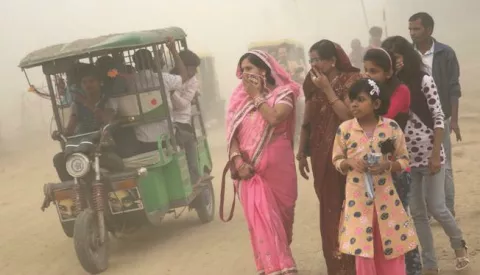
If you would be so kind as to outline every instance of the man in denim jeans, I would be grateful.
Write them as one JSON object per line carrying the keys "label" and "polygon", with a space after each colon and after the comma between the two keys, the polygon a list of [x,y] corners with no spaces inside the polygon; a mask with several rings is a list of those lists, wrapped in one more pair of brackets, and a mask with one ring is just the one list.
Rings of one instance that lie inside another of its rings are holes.
{"label": "man in denim jeans", "polygon": [[434,25],[434,19],[428,14],[420,11],[409,18],[409,26],[410,34],[416,49],[422,57],[423,62],[425,66],[425,71],[433,77],[437,86],[445,118],[445,122],[444,139],[443,144],[446,156],[445,171],[445,189],[446,203],[453,216],[455,216],[454,202],[455,190],[453,179],[452,163],[451,142],[450,135],[452,131],[455,133],[457,141],[461,141],[461,134],[458,122],[459,103],[459,99],[461,95],[461,87],[459,81],[460,70],[458,61],[454,50],[450,47],[435,40],[432,36]]}

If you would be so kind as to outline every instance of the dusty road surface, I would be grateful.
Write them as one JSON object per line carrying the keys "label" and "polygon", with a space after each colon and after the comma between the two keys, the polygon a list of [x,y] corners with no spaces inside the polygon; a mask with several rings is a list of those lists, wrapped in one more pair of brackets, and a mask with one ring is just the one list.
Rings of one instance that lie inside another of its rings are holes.
{"label": "dusty road surface", "polygon": [[[0,154],[0,180],[3,195],[0,199],[0,274],[11,275],[32,274],[64,274],[73,275],[86,274],[77,261],[71,239],[65,237],[59,223],[55,209],[51,207],[43,214],[39,209],[42,199],[42,184],[56,179],[51,159],[58,149],[57,145],[49,141],[46,135],[32,137],[28,143],[21,144],[26,148],[21,151],[12,145],[8,153]],[[178,219],[169,218],[164,222],[163,227],[156,229],[144,229],[134,235],[121,240],[112,240],[110,267],[104,274],[126,274],[205,275],[210,274],[243,275],[256,274],[246,228],[240,206],[233,221],[225,225],[218,219],[207,225],[200,224],[195,212],[185,213]],[[480,211],[479,207],[480,189],[479,181],[480,171],[480,146],[478,138],[480,131],[479,123],[480,115],[478,90],[472,87],[466,94],[462,104],[462,113],[461,124],[465,141],[454,145],[458,219],[466,237],[472,261],[471,270],[462,274],[480,274],[480,266],[475,255],[480,252]],[[299,198],[296,210],[294,234],[293,250],[301,275],[326,274],[320,247],[318,204],[312,188],[312,182],[301,179],[299,183]],[[442,268],[442,274],[455,274],[453,267],[453,253],[443,232],[438,226],[434,224],[436,245]],[[221,146],[223,139],[219,134],[211,133],[215,168],[214,174],[217,178],[215,184],[218,204],[220,170],[225,162],[225,151]]]}

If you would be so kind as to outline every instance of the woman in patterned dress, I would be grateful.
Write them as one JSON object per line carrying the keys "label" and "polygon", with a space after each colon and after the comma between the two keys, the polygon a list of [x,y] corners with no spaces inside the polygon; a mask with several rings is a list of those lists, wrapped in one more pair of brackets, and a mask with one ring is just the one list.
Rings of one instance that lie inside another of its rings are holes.
{"label": "woman in patterned dress", "polygon": [[323,40],[314,44],[309,51],[311,70],[303,85],[305,97],[305,112],[297,158],[301,175],[307,180],[309,169],[307,158],[311,157],[311,161],[315,190],[320,203],[320,228],[323,252],[329,275],[355,275],[355,268],[354,257],[338,254],[338,226],[340,219],[341,209],[345,196],[345,177],[336,170],[331,161],[332,149],[336,131],[341,122],[352,118],[349,108],[348,89],[355,81],[361,78],[360,70],[352,66],[347,55],[339,45],[328,40]]}
{"label": "woman in patterned dress", "polygon": [[[375,81],[371,79],[362,79],[355,83],[350,90],[351,111],[355,118],[342,123],[337,132],[334,143],[332,161],[338,171],[347,175],[346,184],[346,200],[339,239],[341,253],[356,256],[356,275],[406,275],[404,254],[417,247],[417,240],[414,227],[400,200],[393,183],[392,173],[404,171],[408,166],[409,160],[403,132],[399,125],[393,120],[381,117],[388,112],[389,98],[386,91],[380,89]],[[373,165],[368,165],[366,160],[370,154],[375,154],[379,160]],[[367,182],[366,172],[371,173],[370,183]],[[366,188],[369,183],[371,188]]]}

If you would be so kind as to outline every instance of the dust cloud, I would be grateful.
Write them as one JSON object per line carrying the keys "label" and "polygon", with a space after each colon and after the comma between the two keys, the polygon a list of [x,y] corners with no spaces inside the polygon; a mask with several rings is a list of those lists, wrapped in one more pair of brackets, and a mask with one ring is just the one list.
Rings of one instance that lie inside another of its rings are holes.
{"label": "dust cloud", "polygon": [[[240,1],[218,0],[149,1],[103,0],[66,1],[56,0],[42,1],[30,0],[2,1],[0,12],[0,33],[2,45],[0,69],[3,91],[0,95],[0,148],[8,147],[9,141],[28,140],[47,141],[51,123],[51,109],[48,101],[27,93],[27,83],[17,65],[21,58],[29,52],[51,44],[68,42],[81,38],[93,37],[105,34],[175,26],[182,27],[188,34],[189,47],[194,51],[213,54],[216,60],[216,70],[222,95],[226,100],[237,81],[234,75],[236,63],[240,55],[247,50],[249,42],[289,38],[303,42],[306,49],[313,43],[323,38],[331,39],[343,45],[348,52],[352,38],[359,38],[365,46],[368,41],[368,30],[360,0],[341,0],[333,1],[311,0],[244,0]],[[475,12],[480,10],[478,1],[465,1],[454,3],[448,0],[401,1],[385,0],[364,0],[369,25],[388,26],[388,35],[398,34],[408,36],[407,23],[408,17],[415,12],[426,11],[432,14],[436,21],[435,36],[453,46],[460,58],[474,64],[472,58],[476,45],[471,40],[474,34],[478,42],[478,31],[474,30],[478,23]],[[30,73],[32,82],[38,87],[46,87],[45,81],[39,69]],[[384,9],[386,13],[386,23],[383,19]]]}
{"label": "dust cloud", "polygon": [[[363,12],[361,0],[138,0],[46,0],[3,0],[0,5],[0,72],[2,87],[0,96],[0,179],[4,195],[0,201],[0,218],[11,226],[0,226],[0,274],[40,274],[47,269],[50,274],[84,274],[74,253],[72,241],[64,236],[54,206],[42,214],[38,209],[43,198],[41,184],[58,179],[50,159],[60,148],[49,136],[52,114],[50,102],[27,92],[28,85],[17,64],[27,53],[49,45],[107,34],[176,26],[183,28],[188,35],[189,48],[196,52],[214,55],[221,96],[227,100],[237,81],[235,71],[238,59],[246,50],[250,42],[290,38],[302,42],[306,50],[316,41],[326,38],[338,42],[349,52],[351,39],[359,38],[364,46],[368,43],[368,28],[374,25],[388,28],[388,35],[400,35],[408,37],[408,19],[414,12],[425,11],[431,14],[436,22],[434,36],[455,49],[461,64],[463,93],[460,118],[464,142],[453,144],[458,215],[472,258],[472,274],[480,274],[478,256],[480,245],[478,198],[480,194],[478,153],[480,146],[479,108],[475,101],[480,98],[477,84],[480,59],[478,53],[480,0],[364,0],[368,27]],[[128,239],[112,241],[111,267],[105,274],[182,274],[253,274],[253,264],[247,229],[239,206],[234,220],[228,226],[217,221],[200,227],[197,217],[191,213],[184,213],[181,219],[174,220],[173,215],[160,228],[147,229]],[[308,181],[298,176],[299,197],[295,219],[293,251],[302,274],[322,274],[326,269],[320,250],[320,236],[318,228],[318,201],[312,188],[312,180]],[[218,203],[221,171],[227,157],[224,146],[225,133],[221,130],[209,134],[209,142],[213,160],[213,172]],[[456,274],[448,240],[439,226],[433,225],[442,274]],[[40,88],[47,86],[40,69],[29,71],[31,82]],[[385,10],[386,22],[382,19]]]}

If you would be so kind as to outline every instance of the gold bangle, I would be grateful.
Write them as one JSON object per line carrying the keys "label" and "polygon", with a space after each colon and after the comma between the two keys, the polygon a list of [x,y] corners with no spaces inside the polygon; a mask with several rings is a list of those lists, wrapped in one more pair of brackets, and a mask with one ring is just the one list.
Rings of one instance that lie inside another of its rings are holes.
{"label": "gold bangle", "polygon": [[258,96],[253,99],[253,103],[256,109],[258,109],[262,104],[266,102],[265,98],[262,96],[260,95]]}
{"label": "gold bangle", "polygon": [[337,96],[336,98],[328,103],[331,105],[332,105],[338,101],[340,100]]}

